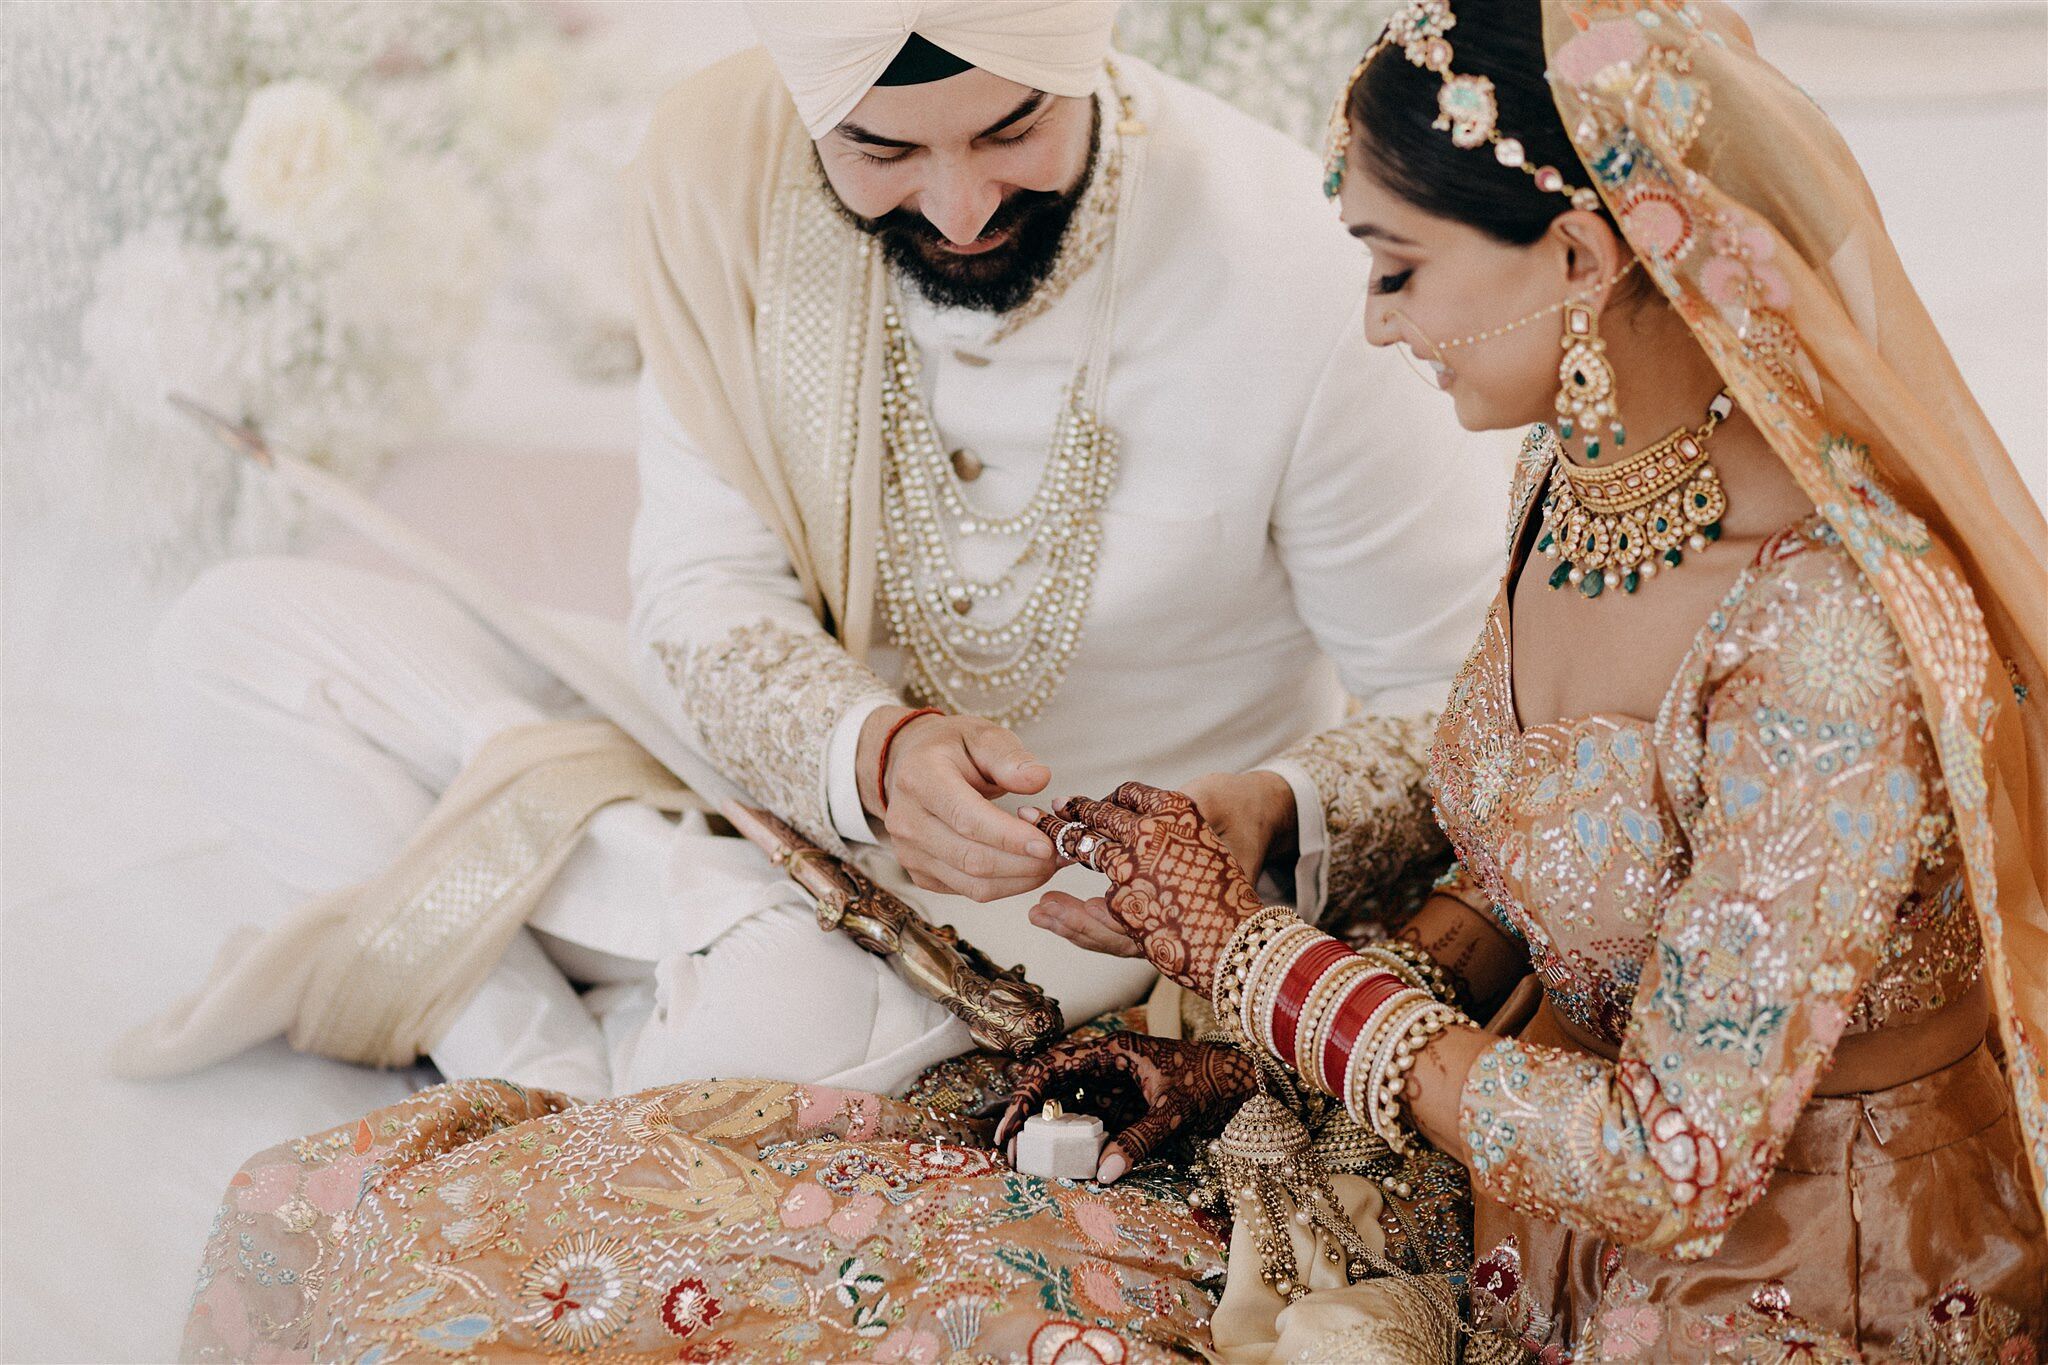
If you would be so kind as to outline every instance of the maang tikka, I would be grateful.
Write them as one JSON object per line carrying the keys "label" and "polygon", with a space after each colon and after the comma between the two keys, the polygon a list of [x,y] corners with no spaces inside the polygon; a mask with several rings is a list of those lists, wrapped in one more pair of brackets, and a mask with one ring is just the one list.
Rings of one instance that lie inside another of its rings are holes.
{"label": "maang tikka", "polygon": [[1602,434],[1611,435],[1615,451],[1626,444],[1626,432],[1617,412],[1615,374],[1606,357],[1604,340],[1598,334],[1597,315],[1589,302],[1573,301],[1566,303],[1561,343],[1564,353],[1559,368],[1560,389],[1555,402],[1561,439],[1580,438],[1587,462],[1597,461],[1602,451]]}

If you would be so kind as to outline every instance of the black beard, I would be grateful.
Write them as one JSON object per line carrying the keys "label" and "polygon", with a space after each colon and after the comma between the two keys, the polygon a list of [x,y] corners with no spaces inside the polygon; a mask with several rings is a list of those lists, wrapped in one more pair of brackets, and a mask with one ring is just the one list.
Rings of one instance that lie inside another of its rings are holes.
{"label": "black beard", "polygon": [[1069,224],[1094,175],[1100,128],[1099,109],[1092,124],[1086,167],[1076,186],[1065,192],[1019,190],[1004,200],[983,229],[983,236],[1010,231],[1008,242],[978,255],[962,256],[944,250],[944,235],[920,214],[900,208],[871,219],[853,213],[833,194],[833,201],[841,215],[858,229],[876,238],[889,264],[916,291],[935,306],[1001,314],[1021,306],[1052,271]]}

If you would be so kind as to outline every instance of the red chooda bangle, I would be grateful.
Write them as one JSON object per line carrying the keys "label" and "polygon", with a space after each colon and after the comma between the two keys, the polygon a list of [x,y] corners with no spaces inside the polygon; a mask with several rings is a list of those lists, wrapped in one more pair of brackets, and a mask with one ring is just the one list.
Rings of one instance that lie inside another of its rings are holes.
{"label": "red chooda bangle", "polygon": [[893,723],[885,735],[879,750],[877,762],[877,797],[879,813],[886,815],[888,804],[886,779],[892,747],[899,733],[911,722],[925,716],[946,714],[939,708],[927,707],[913,710]]}
{"label": "red chooda bangle", "polygon": [[1316,984],[1326,972],[1345,959],[1355,955],[1347,944],[1333,938],[1324,938],[1310,946],[1292,965],[1283,979],[1277,994],[1270,1032],[1280,1061],[1292,1066],[1296,1059],[1296,1034],[1300,1012]]}

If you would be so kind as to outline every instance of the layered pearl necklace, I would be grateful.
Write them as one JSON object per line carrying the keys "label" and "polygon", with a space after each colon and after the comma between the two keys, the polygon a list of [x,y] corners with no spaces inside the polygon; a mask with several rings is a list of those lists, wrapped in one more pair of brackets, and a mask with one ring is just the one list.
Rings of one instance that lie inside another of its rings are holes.
{"label": "layered pearl necklace", "polygon": [[[1118,255],[1112,249],[1107,276],[1101,283],[1085,357],[1066,389],[1040,480],[1022,509],[1004,516],[974,505],[923,398],[920,358],[894,300],[885,306],[881,417],[883,457],[880,587],[887,624],[906,657],[904,690],[916,699],[1013,727],[1040,714],[1062,684],[1080,642],[1092,595],[1101,541],[1100,512],[1116,480],[1120,440],[1097,417],[1115,296]],[[1077,246],[1092,257],[1110,234],[1120,188],[1121,137],[1132,128],[1127,105],[1115,137],[1104,141],[1100,164],[1069,228]],[[962,548],[969,542],[1005,541],[1003,568],[977,576],[963,567]],[[1013,596],[1017,606],[1002,620],[975,619],[979,605]]]}

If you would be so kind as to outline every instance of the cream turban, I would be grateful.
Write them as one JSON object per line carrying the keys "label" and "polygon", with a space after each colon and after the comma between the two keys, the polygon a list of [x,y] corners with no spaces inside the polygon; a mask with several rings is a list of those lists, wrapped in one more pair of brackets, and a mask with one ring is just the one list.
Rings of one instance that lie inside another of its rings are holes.
{"label": "cream turban", "polygon": [[800,117],[813,139],[835,127],[876,83],[912,33],[917,34],[960,59],[1000,77],[1057,95],[1078,96],[1093,92],[1110,45],[1116,0],[751,0],[748,6],[756,31],[793,98]]}

